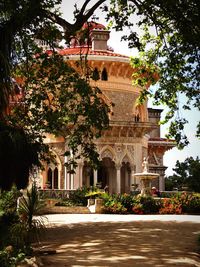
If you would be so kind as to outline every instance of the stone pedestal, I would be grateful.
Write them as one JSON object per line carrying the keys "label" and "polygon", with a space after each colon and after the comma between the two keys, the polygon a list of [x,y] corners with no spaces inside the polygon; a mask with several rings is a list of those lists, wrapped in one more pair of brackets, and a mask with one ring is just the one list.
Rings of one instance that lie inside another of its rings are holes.
{"label": "stone pedestal", "polygon": [[149,179],[141,179],[141,185],[142,187],[141,192],[141,196],[148,197],[148,196],[152,196],[151,191],[151,180]]}
{"label": "stone pedestal", "polygon": [[96,199],[88,199],[88,204],[87,206],[91,213],[101,213],[102,211],[103,204],[103,200],[98,198]]}
{"label": "stone pedestal", "polygon": [[99,198],[95,199],[95,213],[102,213],[103,201],[103,199],[97,199]]}

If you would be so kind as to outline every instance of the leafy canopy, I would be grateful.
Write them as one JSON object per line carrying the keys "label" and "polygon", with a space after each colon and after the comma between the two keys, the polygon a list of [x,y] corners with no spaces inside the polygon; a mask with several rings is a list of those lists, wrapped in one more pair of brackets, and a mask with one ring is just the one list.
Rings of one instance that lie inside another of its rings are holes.
{"label": "leafy canopy", "polygon": [[[141,101],[147,96],[152,96],[156,105],[162,104],[168,107],[168,112],[163,123],[171,121],[168,137],[175,138],[179,147],[182,148],[188,144],[188,140],[184,133],[184,125],[188,122],[181,114],[181,110],[189,110],[193,108],[200,110],[200,46],[200,23],[199,16],[200,6],[199,1],[195,0],[173,1],[167,1],[149,0],[145,1],[135,0],[122,0],[114,1],[111,1],[111,7],[105,6],[104,10],[108,12],[108,19],[111,20],[111,25],[117,30],[121,30],[126,26],[130,28],[131,33],[127,36],[123,36],[123,40],[129,40],[129,47],[137,47],[140,52],[139,58],[132,58],[131,64],[136,71],[133,75],[133,82],[142,86],[144,89],[140,98]],[[154,85],[158,82],[158,86],[152,92],[146,88],[151,84]],[[200,123],[197,126],[197,136],[200,137]],[[185,96],[185,103],[181,103],[181,99]],[[139,37],[138,30],[144,33]],[[159,76],[159,82],[155,75],[156,72]]]}
{"label": "leafy canopy", "polygon": [[172,187],[177,187],[175,188],[181,189],[184,187],[188,187],[189,190],[196,192],[200,192],[200,174],[199,176],[200,170],[200,160],[198,156],[195,160],[191,157],[188,158],[186,158],[184,162],[177,161],[175,167],[173,169],[175,173],[167,178],[167,184],[171,184]]}
{"label": "leafy canopy", "polygon": [[[70,35],[80,29],[87,18],[78,19],[74,26],[61,19],[55,6],[61,2],[48,0],[32,1],[18,0],[20,1],[1,1],[0,40],[0,66],[2,71],[0,78],[0,115],[1,121],[0,142],[1,146],[0,153],[1,162],[4,166],[0,172],[0,188],[9,189],[14,182],[19,188],[27,185],[29,174],[34,165],[41,167],[41,160],[50,160],[48,155],[49,147],[44,143],[45,133],[59,135],[68,140],[68,147],[65,155],[69,156],[71,152],[74,156],[68,163],[69,171],[76,166],[76,160],[81,156],[85,157],[96,167],[98,160],[98,154],[95,148],[94,139],[99,137],[102,130],[108,126],[108,116],[109,108],[100,97],[101,91],[97,88],[92,88],[89,84],[88,76],[84,73],[79,74],[64,61],[56,52],[57,42],[63,34]],[[38,36],[47,43],[51,50],[51,54],[45,53],[36,45],[35,40]],[[13,97],[18,102],[9,113],[8,104]],[[59,24],[65,23],[62,31],[56,26],[55,21]],[[21,80],[18,85],[13,79]]]}
{"label": "leafy canopy", "polygon": [[18,73],[21,73],[22,77],[27,77],[23,84],[24,97],[22,103],[14,108],[11,115],[7,118],[14,124],[20,121],[20,126],[27,132],[28,136],[32,136],[32,140],[39,140],[43,144],[46,133],[52,134],[56,136],[61,136],[66,140],[68,148],[65,155],[69,156],[71,150],[74,158],[68,161],[67,167],[70,169],[72,163],[76,168],[76,161],[81,155],[88,159],[95,167],[98,162],[98,154],[95,149],[94,140],[100,136],[103,129],[108,128],[108,116],[109,108],[101,97],[102,93],[99,88],[90,86],[87,80],[75,71],[64,59],[64,58],[56,53],[43,53],[29,61],[29,65],[25,64],[19,66]]}

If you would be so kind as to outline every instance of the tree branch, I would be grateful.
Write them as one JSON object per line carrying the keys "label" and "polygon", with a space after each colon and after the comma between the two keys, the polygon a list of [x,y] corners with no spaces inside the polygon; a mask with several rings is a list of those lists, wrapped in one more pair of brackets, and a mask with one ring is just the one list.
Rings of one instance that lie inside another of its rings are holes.
{"label": "tree branch", "polygon": [[73,34],[82,27],[85,22],[92,16],[95,11],[100,5],[106,1],[107,0],[98,0],[84,15],[84,12],[90,0],[86,0],[83,5],[78,15],[76,16],[76,20],[74,24],[72,24],[68,22],[64,19],[57,15],[49,11],[43,10],[44,14],[49,19],[63,27],[64,30],[66,35],[68,36]]}

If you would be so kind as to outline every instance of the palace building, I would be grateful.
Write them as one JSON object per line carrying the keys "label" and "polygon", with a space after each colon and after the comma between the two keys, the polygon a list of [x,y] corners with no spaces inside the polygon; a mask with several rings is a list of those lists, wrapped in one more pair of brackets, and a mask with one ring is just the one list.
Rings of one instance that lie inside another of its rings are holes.
{"label": "palace building", "polygon": [[58,189],[73,190],[85,186],[92,186],[98,184],[103,188],[107,187],[110,193],[130,193],[133,184],[141,184],[134,177],[134,173],[142,171],[142,163],[144,157],[148,157],[149,167],[149,171],[158,173],[160,177],[151,184],[163,192],[164,188],[164,175],[166,168],[163,164],[163,156],[166,151],[174,146],[174,142],[160,137],[160,129],[159,122],[162,110],[149,108],[146,103],[137,107],[136,102],[141,90],[139,86],[132,86],[132,76],[133,70],[129,62],[129,57],[115,53],[108,47],[107,42],[109,38],[109,32],[103,25],[94,22],[90,22],[90,41],[86,40],[85,45],[80,45],[76,38],[71,39],[70,47],[60,51],[60,54],[68,60],[72,66],[75,66],[76,61],[80,59],[80,54],[84,55],[87,54],[88,65],[99,73],[99,80],[90,82],[92,86],[96,86],[100,88],[107,103],[114,103],[112,111],[109,115],[110,123],[109,129],[104,131],[101,137],[96,142],[98,152],[101,160],[101,164],[99,170],[94,170],[89,166],[84,158],[80,159],[75,174],[68,174],[64,165],[68,158],[63,156],[67,143],[62,137],[58,138],[53,136],[47,135],[46,142],[49,144],[56,159],[57,164],[51,163],[45,165],[45,170],[40,173],[40,185],[41,189]]}

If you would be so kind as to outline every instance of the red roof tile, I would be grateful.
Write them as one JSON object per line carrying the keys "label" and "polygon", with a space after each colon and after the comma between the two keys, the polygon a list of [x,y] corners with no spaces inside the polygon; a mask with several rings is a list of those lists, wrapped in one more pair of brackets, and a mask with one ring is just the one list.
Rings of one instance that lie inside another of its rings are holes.
{"label": "red roof tile", "polygon": [[64,55],[62,56],[69,55],[84,55],[88,54],[89,55],[104,56],[121,57],[129,59],[128,58],[130,57],[113,52],[108,50],[107,51],[103,51],[99,50],[100,51],[95,50],[95,51],[90,48],[89,49],[85,47],[75,47],[73,48],[67,48],[59,51],[59,54]]}

